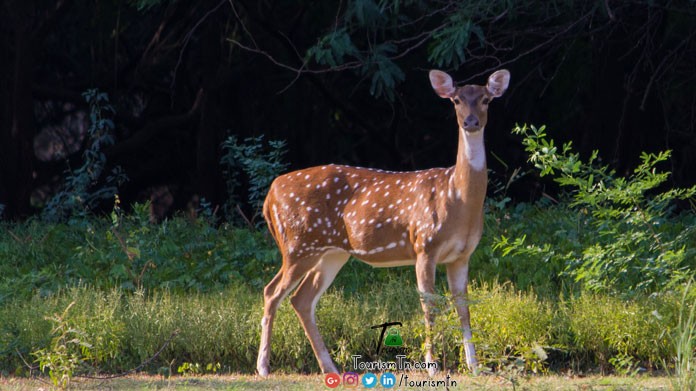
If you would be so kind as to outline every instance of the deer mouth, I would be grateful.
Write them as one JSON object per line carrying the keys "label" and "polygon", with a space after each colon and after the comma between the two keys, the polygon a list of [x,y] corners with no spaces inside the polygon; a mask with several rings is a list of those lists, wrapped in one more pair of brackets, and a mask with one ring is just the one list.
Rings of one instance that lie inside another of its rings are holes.
{"label": "deer mouth", "polygon": [[471,134],[479,132],[483,130],[483,128],[481,127],[463,127],[462,129],[467,133]]}

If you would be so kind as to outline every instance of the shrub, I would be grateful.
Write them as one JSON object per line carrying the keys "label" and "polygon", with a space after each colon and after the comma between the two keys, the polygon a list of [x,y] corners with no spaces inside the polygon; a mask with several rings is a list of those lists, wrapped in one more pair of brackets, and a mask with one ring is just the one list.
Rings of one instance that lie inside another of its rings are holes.
{"label": "shrub", "polygon": [[89,145],[83,153],[83,165],[74,170],[67,170],[63,186],[48,202],[42,212],[42,217],[45,221],[52,222],[62,221],[73,216],[83,217],[103,200],[113,198],[117,191],[117,187],[127,179],[120,167],[115,167],[100,186],[95,186],[101,178],[106,165],[106,158],[101,149],[115,143],[111,132],[114,128],[114,122],[106,116],[115,114],[113,107],[109,104],[108,95],[95,89],[87,90],[83,95],[90,107],[90,126],[88,130]]}
{"label": "shrub", "polygon": [[531,289],[538,295],[551,299],[556,298],[561,291],[573,289],[576,284],[574,280],[563,275],[569,260],[582,251],[585,245],[594,239],[594,231],[591,226],[591,221],[585,214],[579,213],[562,204],[554,205],[547,201],[541,201],[535,204],[527,204],[523,203],[499,208],[489,203],[485,221],[485,233],[471,260],[471,274],[481,281],[511,282],[517,289],[524,291]]}
{"label": "shrub", "polygon": [[227,286],[242,283],[254,287],[262,287],[276,272],[279,264],[277,249],[263,233],[234,227],[227,224],[213,226],[203,219],[192,220],[182,217],[174,217],[157,224],[149,223],[148,205],[134,205],[134,212],[111,221],[101,218],[84,218],[79,224],[49,223],[43,224],[36,220],[16,224],[0,223],[0,257],[3,261],[0,265],[0,303],[18,297],[29,298],[35,291],[50,295],[62,287],[86,283],[105,290],[118,287],[128,290],[163,288],[179,291],[203,291],[220,290]]}
{"label": "shrub", "polygon": [[[597,165],[598,151],[593,152],[587,162],[583,162],[577,153],[573,153],[571,143],[566,143],[559,149],[552,140],[547,140],[544,127],[517,126],[513,132],[524,136],[523,142],[532,162],[542,175],[555,175],[555,180],[569,190],[570,199],[569,208],[575,215],[584,214],[588,216],[592,231],[591,241],[562,255],[565,259],[566,272],[587,290],[618,292],[629,295],[665,289],[684,281],[691,273],[687,267],[687,262],[693,262],[696,251],[696,226],[693,212],[677,220],[669,220],[674,215],[674,201],[693,198],[696,194],[696,185],[686,189],[673,189],[657,193],[658,187],[664,183],[670,173],[657,171],[657,165],[669,158],[669,152],[641,155],[642,162],[628,178],[619,177],[608,166]],[[522,247],[526,237],[520,236],[511,243],[506,237],[501,237],[496,245],[505,253],[526,251],[530,246]],[[551,243],[531,249],[535,253],[540,254],[555,246]],[[564,237],[562,241],[575,239]],[[557,238],[549,237],[547,241]]]}
{"label": "shrub", "polygon": [[242,180],[238,175],[239,171],[244,173],[248,182],[247,199],[248,206],[252,212],[251,218],[247,219],[249,223],[263,224],[263,220],[256,221],[261,214],[263,202],[273,180],[287,168],[288,164],[282,161],[287,151],[285,141],[270,140],[266,147],[263,142],[263,136],[247,138],[241,144],[233,134],[222,143],[223,155],[219,163],[223,166],[223,172],[226,179],[227,191],[230,198],[223,208],[228,221],[238,221],[238,205],[240,201],[236,194],[240,192]]}

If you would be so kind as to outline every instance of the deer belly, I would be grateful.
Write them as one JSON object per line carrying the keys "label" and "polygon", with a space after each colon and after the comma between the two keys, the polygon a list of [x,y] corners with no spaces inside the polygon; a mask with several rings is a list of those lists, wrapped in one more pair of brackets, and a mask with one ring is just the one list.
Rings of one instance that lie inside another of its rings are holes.
{"label": "deer belly", "polygon": [[403,266],[412,266],[416,263],[415,259],[399,260],[366,260],[358,257],[359,260],[373,267],[379,268],[383,268]]}

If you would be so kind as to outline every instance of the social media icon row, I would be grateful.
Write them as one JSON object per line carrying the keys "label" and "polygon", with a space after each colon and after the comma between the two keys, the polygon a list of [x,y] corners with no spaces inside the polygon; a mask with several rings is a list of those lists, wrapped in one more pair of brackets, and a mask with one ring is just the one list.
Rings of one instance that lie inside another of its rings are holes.
{"label": "social media icon row", "polygon": [[378,383],[385,388],[391,388],[395,386],[396,382],[396,378],[394,374],[387,372],[383,373],[379,378],[379,383],[377,375],[368,372],[362,375],[362,378],[360,382],[360,377],[357,373],[351,372],[345,372],[342,377],[336,373],[330,373],[325,376],[325,385],[330,388],[336,388],[342,383],[344,388],[357,388],[361,382],[364,388],[372,388],[376,387]]}

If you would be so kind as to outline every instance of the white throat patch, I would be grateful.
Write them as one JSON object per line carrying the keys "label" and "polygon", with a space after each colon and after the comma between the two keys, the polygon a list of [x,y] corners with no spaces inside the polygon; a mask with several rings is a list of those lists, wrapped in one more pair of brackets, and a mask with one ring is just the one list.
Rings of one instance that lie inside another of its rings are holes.
{"label": "white throat patch", "polygon": [[467,133],[463,128],[459,128],[464,140],[464,149],[465,155],[472,169],[479,171],[483,170],[486,162],[485,148],[484,146],[483,129],[475,133]]}

